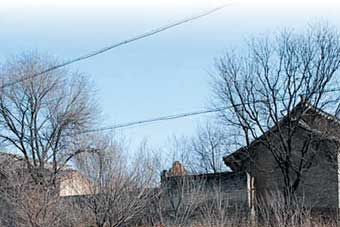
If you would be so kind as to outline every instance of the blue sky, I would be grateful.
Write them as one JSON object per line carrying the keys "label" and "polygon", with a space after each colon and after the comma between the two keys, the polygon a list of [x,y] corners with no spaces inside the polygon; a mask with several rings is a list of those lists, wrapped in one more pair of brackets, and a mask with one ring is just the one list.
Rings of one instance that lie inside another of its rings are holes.
{"label": "blue sky", "polygon": [[[275,32],[284,27],[300,30],[310,23],[320,20],[327,21],[336,26],[340,26],[340,2],[335,0],[233,0],[228,7],[212,15],[167,31],[157,35],[116,49],[97,57],[73,65],[71,68],[87,73],[93,81],[98,91],[98,98],[104,117],[103,125],[108,125],[203,109],[209,105],[211,94],[209,72],[213,71],[214,58],[221,56],[227,49],[243,50],[246,38]],[[27,1],[13,0],[0,2],[0,26],[1,30],[0,43],[0,60],[25,50],[35,50],[55,56],[61,59],[68,59],[133,36],[164,24],[208,10],[229,1],[215,0],[113,0],[109,1],[101,0],[73,0],[35,0]],[[173,135],[191,135],[201,117],[194,117],[129,128],[121,131],[134,143],[146,138],[152,146],[159,147],[166,146],[168,138]]]}

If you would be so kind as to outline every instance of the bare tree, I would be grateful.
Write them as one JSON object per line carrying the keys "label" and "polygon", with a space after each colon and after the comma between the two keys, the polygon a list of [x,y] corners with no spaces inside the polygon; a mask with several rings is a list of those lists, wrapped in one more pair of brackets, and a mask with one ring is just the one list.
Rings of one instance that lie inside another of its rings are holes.
{"label": "bare tree", "polygon": [[151,207],[154,220],[153,221],[154,223],[163,225],[168,226],[188,226],[196,221],[199,213],[199,208],[206,199],[205,195],[204,186],[205,181],[202,179],[197,180],[192,177],[187,175],[188,176],[173,176],[163,180],[160,190],[159,197],[153,201],[153,203]]}
{"label": "bare tree", "polygon": [[86,153],[79,155],[76,159],[76,165],[81,172],[91,180],[92,184],[90,194],[83,197],[81,204],[82,208],[93,221],[92,222],[95,226],[100,227],[106,226],[113,227],[123,226],[129,224],[136,224],[143,221],[146,207],[149,201],[153,196],[155,192],[151,187],[153,178],[149,163],[144,162],[142,158],[138,158],[136,162],[127,162],[124,150],[117,143],[110,141],[108,143],[104,141],[104,146],[96,152]]}
{"label": "bare tree", "polygon": [[[47,187],[43,185],[36,184],[32,181],[32,177],[26,173],[27,168],[23,168],[22,165],[23,160],[11,160],[11,166],[7,166],[1,181],[0,190],[1,203],[0,208],[0,225],[9,227],[13,226],[20,227],[35,227],[54,226],[59,227],[70,226],[75,226],[77,220],[72,216],[74,209],[65,201],[59,196],[59,191],[54,187]],[[17,168],[19,164],[22,168]]]}
{"label": "bare tree", "polygon": [[189,137],[183,136],[181,137],[175,136],[170,139],[171,144],[167,147],[169,155],[168,162],[180,161],[190,173],[215,173],[228,170],[223,162],[222,157],[235,149],[236,145],[235,141],[238,137],[232,132],[227,131],[226,128],[211,121],[206,121],[202,123],[198,123],[195,131],[193,135]]}
{"label": "bare tree", "polygon": [[[293,195],[298,189],[304,176],[308,171],[315,159],[315,152],[319,143],[322,139],[327,140],[327,134],[336,127],[329,121],[320,123],[318,119],[320,111],[326,110],[336,114],[339,112],[339,108],[333,108],[338,100],[339,88],[336,87],[339,76],[338,72],[340,64],[340,37],[338,32],[328,26],[313,26],[307,32],[302,34],[285,31],[280,34],[274,39],[253,39],[249,46],[249,52],[243,56],[238,56],[234,53],[230,53],[216,61],[217,72],[214,89],[217,103],[232,107],[220,113],[226,124],[234,126],[230,130],[241,130],[244,138],[245,152],[252,159],[250,147],[255,139],[262,144],[270,153],[280,172],[283,182],[285,196]],[[311,128],[317,128],[317,132]],[[312,112],[311,107],[316,111]]]}
{"label": "bare tree", "polygon": [[93,91],[85,76],[80,73],[72,72],[60,69],[48,72],[32,78],[28,76],[38,73],[46,68],[55,65],[56,61],[49,57],[31,53],[27,53],[9,60],[2,66],[0,74],[2,83],[5,84],[15,82],[12,86],[6,86],[0,92],[0,137],[2,145],[8,146],[8,149],[23,156],[29,172],[36,183],[40,183],[47,175],[51,176],[55,176],[60,169],[74,156],[81,151],[78,143],[81,132],[93,125],[96,112],[94,108]]}
{"label": "bare tree", "polygon": [[229,148],[229,143],[226,132],[222,129],[208,122],[206,122],[203,126],[199,125],[197,128],[196,134],[190,139],[189,146],[187,151],[190,155],[190,169],[194,170],[194,172],[203,173],[215,173],[223,171],[225,167],[221,157],[227,153]]}
{"label": "bare tree", "polygon": [[226,191],[219,185],[214,185],[210,190],[205,192],[204,197],[206,197],[206,201],[201,205],[199,209],[200,211],[200,215],[198,219],[203,226],[211,227],[236,226],[251,226],[249,220],[249,215],[247,215],[244,209],[241,204],[235,203],[232,199],[230,192]]}
{"label": "bare tree", "polygon": [[189,167],[189,171],[194,170],[194,169],[195,168],[191,169],[192,164],[191,161],[191,153],[189,152],[190,144],[190,140],[188,137],[184,136],[173,135],[173,136],[169,138],[168,143],[163,153],[165,153],[165,161],[169,163],[170,164],[176,161],[178,161],[183,164],[184,164],[185,168]]}

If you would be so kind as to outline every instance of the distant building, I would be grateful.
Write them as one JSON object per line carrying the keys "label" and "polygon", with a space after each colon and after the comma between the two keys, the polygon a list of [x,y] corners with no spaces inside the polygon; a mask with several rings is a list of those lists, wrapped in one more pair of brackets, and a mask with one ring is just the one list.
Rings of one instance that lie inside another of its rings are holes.
{"label": "distant building", "polygon": [[[0,152],[0,189],[3,189],[5,187],[11,187],[11,183],[12,185],[15,180],[18,184],[22,184],[26,183],[29,184],[30,180],[30,176],[26,167],[26,164],[22,157],[10,153]],[[91,184],[90,180],[85,177],[78,171],[68,167],[65,167],[58,172],[56,178],[57,190],[60,196],[64,197],[65,196],[84,195],[91,194]],[[46,171],[47,175],[49,173],[49,169],[47,167]]]}
{"label": "distant building", "polygon": [[[299,198],[303,198],[304,205],[309,206],[317,210],[324,210],[336,214],[340,208],[340,158],[339,154],[340,142],[340,122],[336,117],[314,107],[307,102],[301,102],[295,107],[291,113],[294,120],[294,114],[302,114],[299,118],[297,133],[294,134],[293,141],[294,147],[291,161],[295,162],[301,158],[297,150],[304,146],[305,142],[312,136],[313,140],[312,146],[313,152],[307,154],[312,161],[306,172],[304,172],[296,194]],[[249,147],[243,147],[232,153],[223,157],[224,163],[233,171],[224,173],[195,175],[185,174],[173,174],[178,169],[184,169],[184,167],[179,168],[177,163],[168,171],[163,172],[161,179],[163,187],[173,188],[174,182],[181,178],[189,179],[192,181],[205,181],[205,187],[209,190],[213,185],[217,186],[228,195],[232,198],[235,205],[240,204],[247,207],[250,211],[254,211],[256,206],[255,201],[264,200],[267,194],[283,191],[284,184],[282,175],[280,169],[271,152],[265,145],[263,141],[264,137],[268,140],[274,143],[277,135],[277,130],[274,126],[270,131],[261,136],[252,142]],[[284,119],[280,122],[282,128],[289,123]]]}

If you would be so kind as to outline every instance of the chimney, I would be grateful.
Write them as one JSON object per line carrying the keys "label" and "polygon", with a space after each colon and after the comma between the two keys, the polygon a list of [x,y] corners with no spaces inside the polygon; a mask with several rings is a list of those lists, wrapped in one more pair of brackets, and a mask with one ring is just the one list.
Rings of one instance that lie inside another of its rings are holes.
{"label": "chimney", "polygon": [[187,172],[183,165],[178,161],[175,161],[170,169],[164,173],[165,177],[178,176],[183,176],[187,175]]}

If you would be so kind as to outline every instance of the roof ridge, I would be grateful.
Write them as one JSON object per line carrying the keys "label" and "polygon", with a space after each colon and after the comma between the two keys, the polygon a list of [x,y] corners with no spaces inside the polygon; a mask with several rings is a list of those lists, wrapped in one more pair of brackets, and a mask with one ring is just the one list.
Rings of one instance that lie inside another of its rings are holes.
{"label": "roof ridge", "polygon": [[326,110],[323,110],[315,106],[309,102],[308,101],[304,101],[305,106],[308,107],[313,108],[313,110],[314,110],[322,116],[330,120],[332,120],[338,123],[339,125],[340,123],[340,119],[334,115],[325,111]]}
{"label": "roof ridge", "polygon": [[[325,111],[320,108],[319,108],[312,104],[307,100],[303,98],[302,98],[300,102],[293,107],[290,112],[294,114],[294,112],[299,111],[299,108],[307,108],[304,110],[311,110],[315,112],[315,113],[328,120],[330,120],[334,122],[340,126],[340,119],[336,117],[336,116]],[[223,159],[225,163],[227,159],[232,157],[236,154],[242,151],[244,151],[247,146],[242,146],[233,152],[223,156]],[[310,127],[308,123],[306,122],[301,118],[298,122],[298,125],[304,127],[305,129],[315,131],[314,129]],[[253,146],[258,140],[270,131],[276,127],[277,126],[273,126],[261,135],[253,140],[251,142],[249,146]],[[286,119],[287,115],[278,121],[282,123],[285,119]],[[303,109],[301,113],[302,115],[305,114]]]}

